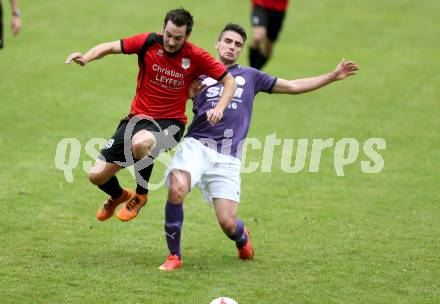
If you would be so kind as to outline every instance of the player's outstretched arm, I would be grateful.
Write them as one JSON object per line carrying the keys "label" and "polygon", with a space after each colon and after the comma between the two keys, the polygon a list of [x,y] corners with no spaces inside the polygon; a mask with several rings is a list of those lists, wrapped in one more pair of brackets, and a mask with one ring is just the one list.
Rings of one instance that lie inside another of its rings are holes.
{"label": "player's outstretched arm", "polygon": [[359,69],[357,65],[354,61],[348,61],[344,59],[337,65],[334,71],[314,77],[311,77],[302,79],[290,80],[278,79],[272,90],[272,93],[291,94],[299,94],[315,90],[325,86],[335,81],[341,80],[347,78],[348,76],[355,75],[357,70]]}
{"label": "player's outstretched arm", "polygon": [[88,62],[99,59],[109,54],[118,54],[122,53],[119,39],[118,41],[109,42],[100,44],[90,49],[87,53],[83,54],[79,52],[75,52],[69,55],[66,59],[65,63],[68,64],[74,62],[82,66],[86,65]]}
{"label": "player's outstretched arm", "polygon": [[236,89],[237,85],[234,77],[229,73],[221,80],[224,87],[224,89],[220,99],[215,107],[211,109],[206,112],[207,119],[211,124],[215,124],[220,121],[223,116],[223,113],[229,103],[232,99]]}

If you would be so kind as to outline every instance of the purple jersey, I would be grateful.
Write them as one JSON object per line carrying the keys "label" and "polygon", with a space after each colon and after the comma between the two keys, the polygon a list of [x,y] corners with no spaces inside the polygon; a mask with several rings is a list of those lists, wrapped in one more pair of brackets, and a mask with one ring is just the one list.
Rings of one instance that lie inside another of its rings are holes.
{"label": "purple jersey", "polygon": [[255,95],[261,91],[270,93],[276,81],[276,78],[250,67],[242,67],[239,65],[234,65],[227,70],[235,77],[237,84],[237,88],[232,100],[225,110],[223,117],[217,124],[213,126],[207,121],[206,112],[217,104],[223,91],[223,85],[219,82],[211,78],[205,78],[203,82],[206,86],[198,95],[193,98],[193,108],[194,116],[186,137],[192,137],[200,141],[207,146],[216,150],[220,153],[229,155],[237,158],[241,158],[241,147],[249,130]]}

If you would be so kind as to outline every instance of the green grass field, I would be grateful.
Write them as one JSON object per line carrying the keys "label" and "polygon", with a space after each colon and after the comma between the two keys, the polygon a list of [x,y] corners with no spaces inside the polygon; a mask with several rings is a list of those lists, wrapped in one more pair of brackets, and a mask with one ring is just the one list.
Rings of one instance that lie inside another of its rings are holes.
{"label": "green grass field", "polygon": [[[387,149],[380,152],[385,161],[384,171],[375,175],[361,172],[360,162],[367,159],[361,150],[359,159],[345,169],[345,176],[338,178],[333,167],[333,149],[324,150],[319,173],[286,174],[280,169],[281,147],[277,147],[271,173],[258,172],[242,175],[242,199],[239,214],[251,231],[257,258],[251,262],[238,261],[233,243],[223,235],[216,222],[213,209],[203,202],[197,190],[186,199],[182,246],[184,267],[172,273],[162,273],[157,270],[167,253],[163,229],[163,208],[167,193],[163,187],[150,193],[150,201],[136,220],[124,224],[115,219],[100,223],[95,218],[95,212],[105,198],[104,194],[90,184],[82,168],[83,162],[93,160],[84,150],[90,138],[111,136],[119,118],[127,113],[134,93],[137,70],[136,56],[111,56],[84,68],[63,65],[65,58],[72,51],[85,51],[94,45],[144,31],[159,31],[166,10],[182,5],[193,12],[196,22],[191,40],[214,54],[213,44],[222,26],[231,21],[243,24],[249,30],[250,1],[162,1],[159,6],[157,1],[42,1],[22,1],[23,27],[21,35],[14,39],[9,32],[9,2],[4,0],[6,46],[0,57],[0,303],[207,303],[220,296],[229,296],[241,303],[440,303],[440,153],[439,36],[440,2],[435,0],[350,1],[346,0],[292,1],[274,57],[265,71],[289,80],[332,70],[342,57],[356,60],[362,69],[357,76],[319,91],[300,96],[258,95],[250,135],[261,140],[273,132],[281,139],[355,138],[362,144],[367,138],[378,137],[386,140]],[[82,146],[80,163],[73,173],[73,183],[68,183],[54,164],[56,145],[64,138],[77,138]],[[118,175],[123,186],[135,186],[127,171]],[[248,156],[249,161],[262,160],[262,150],[254,150]],[[160,181],[165,166],[157,166],[152,180]],[[247,65],[247,49],[239,62]]]}

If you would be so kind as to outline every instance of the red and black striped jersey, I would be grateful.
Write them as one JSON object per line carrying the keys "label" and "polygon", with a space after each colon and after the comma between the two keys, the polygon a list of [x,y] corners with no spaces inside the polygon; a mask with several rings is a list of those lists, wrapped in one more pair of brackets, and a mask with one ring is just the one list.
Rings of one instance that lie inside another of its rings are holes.
{"label": "red and black striped jersey", "polygon": [[214,79],[221,80],[227,73],[227,69],[206,51],[187,41],[184,44],[180,50],[172,54],[167,53],[163,46],[163,37],[155,33],[144,33],[121,39],[121,49],[124,54],[138,54],[139,71],[138,75],[136,93],[132,102],[130,113],[135,115],[140,114],[144,114],[156,119],[177,119],[186,124],[187,120],[185,113],[186,102],[188,98],[188,92],[191,81],[201,75],[208,75]]}
{"label": "red and black striped jersey", "polygon": [[288,4],[288,0],[252,0],[253,7],[257,5],[271,10],[282,12],[286,11]]}

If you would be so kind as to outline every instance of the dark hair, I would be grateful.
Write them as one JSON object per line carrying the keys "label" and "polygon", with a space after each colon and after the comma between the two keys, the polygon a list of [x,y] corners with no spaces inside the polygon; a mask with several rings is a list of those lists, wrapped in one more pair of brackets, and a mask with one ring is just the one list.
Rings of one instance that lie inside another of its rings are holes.
{"label": "dark hair", "polygon": [[187,26],[186,30],[186,34],[187,34],[191,33],[194,22],[193,20],[193,16],[188,11],[183,8],[180,8],[169,11],[166,15],[164,21],[164,28],[168,22],[169,21],[170,21],[174,24],[179,27],[186,25]]}
{"label": "dark hair", "polygon": [[242,26],[238,24],[237,24],[230,23],[226,24],[224,28],[220,33],[218,39],[220,41],[222,37],[224,32],[228,31],[232,31],[237,33],[242,37],[245,42],[247,38],[247,36],[245,30]]}

